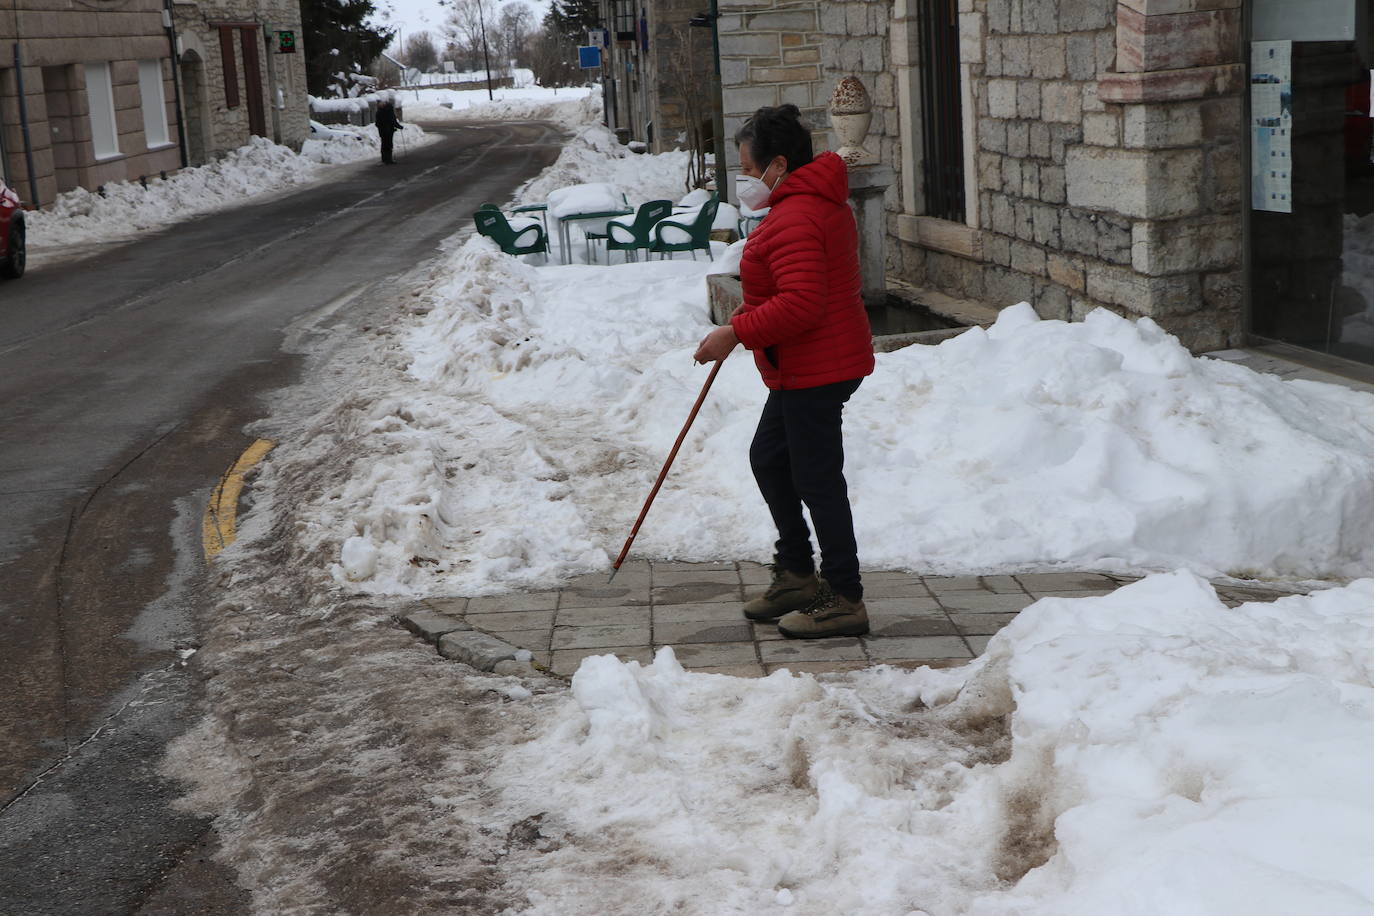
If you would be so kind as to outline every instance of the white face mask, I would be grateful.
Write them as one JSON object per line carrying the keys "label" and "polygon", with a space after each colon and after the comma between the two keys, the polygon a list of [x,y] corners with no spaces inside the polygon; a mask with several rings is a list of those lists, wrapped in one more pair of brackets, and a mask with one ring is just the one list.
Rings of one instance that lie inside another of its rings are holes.
{"label": "white face mask", "polygon": [[777,186],[781,179],[781,174],[771,187],[760,178],[736,174],[736,196],[740,203],[749,209],[755,211],[761,210],[766,208],[773,189]]}

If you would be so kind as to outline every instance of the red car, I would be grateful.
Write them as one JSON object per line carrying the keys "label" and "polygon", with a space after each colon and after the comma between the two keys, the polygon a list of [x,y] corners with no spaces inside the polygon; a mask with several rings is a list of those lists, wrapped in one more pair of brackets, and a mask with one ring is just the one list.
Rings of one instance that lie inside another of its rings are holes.
{"label": "red car", "polygon": [[0,179],[0,277],[16,279],[23,275],[26,262],[25,231],[24,217],[19,196]]}

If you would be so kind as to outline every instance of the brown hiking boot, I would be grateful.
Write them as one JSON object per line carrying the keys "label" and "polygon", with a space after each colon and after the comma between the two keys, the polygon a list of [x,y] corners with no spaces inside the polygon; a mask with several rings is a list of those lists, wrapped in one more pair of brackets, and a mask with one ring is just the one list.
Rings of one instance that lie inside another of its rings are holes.
{"label": "brown hiking boot", "polygon": [[860,636],[868,633],[870,628],[866,607],[862,600],[851,601],[831,591],[828,585],[822,583],[816,597],[806,608],[789,613],[778,621],[778,631],[788,638],[809,639],[843,636]]}
{"label": "brown hiking boot", "polygon": [[772,568],[772,582],[764,594],[749,601],[744,606],[743,612],[746,618],[757,621],[773,620],[795,610],[806,607],[815,599],[820,587],[820,581],[814,572],[805,575],[794,573],[774,564]]}

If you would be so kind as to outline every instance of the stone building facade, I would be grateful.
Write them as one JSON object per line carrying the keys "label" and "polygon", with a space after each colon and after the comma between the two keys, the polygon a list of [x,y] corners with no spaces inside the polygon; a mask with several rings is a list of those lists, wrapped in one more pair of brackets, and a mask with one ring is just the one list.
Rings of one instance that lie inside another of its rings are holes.
{"label": "stone building facade", "polygon": [[704,10],[698,0],[656,0],[646,8],[649,43],[652,54],[646,57],[648,105],[653,123],[651,151],[662,152],[686,145],[694,139],[710,148],[714,97],[717,91],[712,54],[711,33],[709,27],[692,26],[692,21]]}
{"label": "stone building facade", "polygon": [[179,64],[189,163],[196,166],[247,143],[251,136],[261,136],[297,150],[309,135],[309,111],[303,48],[284,52],[281,32],[288,32],[299,42],[302,36],[299,0],[172,0],[179,47]]}
{"label": "stone building facade", "polygon": [[605,28],[601,75],[606,107],[606,122],[624,142],[640,142],[645,150],[657,153],[680,148],[697,152],[688,175],[688,184],[699,186],[715,177],[707,157],[715,150],[720,90],[715,67],[709,6],[697,0],[601,0],[599,11]]}
{"label": "stone building facade", "polygon": [[65,0],[17,0],[0,10],[0,163],[7,181],[16,187],[30,207],[50,203],[59,192],[78,187],[95,188],[107,182],[133,180],[180,167],[171,40],[163,24],[161,0],[131,0],[109,9],[71,4]]}
{"label": "stone building facade", "polygon": [[1236,345],[1244,335],[1245,72],[1240,0],[929,0],[727,3],[720,4],[723,93],[729,133],[758,106],[794,102],[808,115],[823,149],[830,91],[841,77],[855,74],[869,87],[874,107],[868,148],[898,176],[887,194],[889,273],[913,286],[1000,307],[1028,299],[1043,317],[1078,319],[1099,306],[1130,316],[1150,316],[1197,351]]}

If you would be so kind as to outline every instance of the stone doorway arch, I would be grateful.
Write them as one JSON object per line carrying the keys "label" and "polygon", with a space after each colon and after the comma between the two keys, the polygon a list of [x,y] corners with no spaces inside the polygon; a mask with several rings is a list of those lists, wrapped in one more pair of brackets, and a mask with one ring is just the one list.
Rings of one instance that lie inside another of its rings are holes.
{"label": "stone doorway arch", "polygon": [[205,165],[212,145],[209,133],[210,125],[204,60],[196,49],[188,49],[181,55],[180,63],[187,150],[189,166]]}

